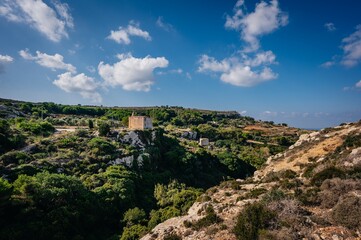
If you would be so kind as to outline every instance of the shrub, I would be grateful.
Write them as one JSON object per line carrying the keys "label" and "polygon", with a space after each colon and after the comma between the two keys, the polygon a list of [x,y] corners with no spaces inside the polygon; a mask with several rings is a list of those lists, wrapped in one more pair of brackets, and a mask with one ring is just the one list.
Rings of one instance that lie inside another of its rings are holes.
{"label": "shrub", "polygon": [[335,207],[334,208],[332,214],[332,218],[335,223],[340,224],[351,229],[361,229],[361,199],[360,197],[352,196],[346,196],[343,200],[339,201]]}
{"label": "shrub", "polygon": [[318,195],[319,190],[320,192],[319,188],[315,187],[316,188],[310,188],[305,191],[300,191],[297,196],[297,199],[302,203],[305,205],[311,206],[312,205],[316,205],[320,203]]}
{"label": "shrub", "polygon": [[24,152],[18,151],[13,151],[5,154],[0,157],[0,163],[1,161],[4,165],[13,164],[23,164],[29,162],[33,159],[32,156]]}
{"label": "shrub", "polygon": [[120,240],[135,240],[139,239],[146,234],[148,230],[147,227],[138,224],[129,227],[125,227],[123,230],[122,236],[121,236]]}
{"label": "shrub", "polygon": [[110,131],[110,125],[105,122],[101,122],[99,125],[99,135],[102,136],[106,136]]}
{"label": "shrub", "polygon": [[41,122],[33,121],[22,121],[19,126],[23,131],[29,132],[36,135],[40,135],[47,136],[54,132],[55,130],[51,123],[45,121]]}
{"label": "shrub", "polygon": [[233,230],[236,236],[239,240],[259,239],[260,230],[265,229],[269,226],[271,221],[275,218],[275,213],[274,213],[268,209],[261,203],[256,202],[256,203],[246,205],[244,209],[240,212],[238,216],[236,225]]}
{"label": "shrub", "polygon": [[331,208],[336,205],[340,197],[347,194],[349,192],[355,190],[361,190],[361,182],[356,180],[348,179],[343,180],[338,178],[333,178],[335,179],[328,179],[323,182],[320,188],[322,190],[319,194],[321,202],[321,206],[325,208]]}
{"label": "shrub", "polygon": [[89,147],[93,150],[91,151],[97,155],[100,155],[113,154],[115,150],[115,146],[111,143],[101,138],[93,138],[93,139],[89,141],[88,146]]}
{"label": "shrub", "polygon": [[342,179],[345,175],[345,173],[341,170],[333,166],[331,166],[315,174],[311,179],[311,184],[318,186],[320,187],[324,180],[338,177]]}
{"label": "shrub", "polygon": [[360,147],[361,145],[361,134],[357,134],[359,135],[348,135],[345,140],[343,144],[343,146],[348,148],[351,147]]}
{"label": "shrub", "polygon": [[261,195],[267,192],[267,189],[263,188],[256,188],[254,189],[253,189],[249,192],[239,199],[240,200],[247,199],[256,198]]}
{"label": "shrub", "polygon": [[194,222],[184,221],[184,223],[183,223],[185,227],[192,227],[192,229],[197,230],[199,230],[205,227],[209,226],[213,224],[222,222],[223,221],[215,212],[212,206],[210,205],[208,205],[206,209],[206,216]]}
{"label": "shrub", "polygon": [[267,193],[263,196],[262,201],[265,203],[269,203],[274,201],[278,201],[284,199],[286,197],[285,193],[281,190],[277,189],[273,189]]}
{"label": "shrub", "polygon": [[285,170],[279,173],[279,175],[281,178],[285,178],[292,179],[296,177],[297,175],[297,173],[293,171],[288,169],[289,170]]}
{"label": "shrub", "polygon": [[163,240],[181,240],[182,238],[178,235],[174,233],[170,233],[172,234],[166,234],[168,235],[164,236]]}
{"label": "shrub", "polygon": [[139,224],[145,222],[146,218],[146,215],[144,210],[137,207],[131,209],[129,209],[124,213],[123,222],[126,223],[127,226],[131,226],[137,224]]}

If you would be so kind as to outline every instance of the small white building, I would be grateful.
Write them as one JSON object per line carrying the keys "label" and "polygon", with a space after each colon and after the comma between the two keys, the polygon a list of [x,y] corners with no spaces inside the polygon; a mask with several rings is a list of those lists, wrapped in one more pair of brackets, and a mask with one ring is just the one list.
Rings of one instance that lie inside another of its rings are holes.
{"label": "small white building", "polygon": [[199,146],[208,146],[209,144],[209,139],[207,138],[200,138],[199,141]]}

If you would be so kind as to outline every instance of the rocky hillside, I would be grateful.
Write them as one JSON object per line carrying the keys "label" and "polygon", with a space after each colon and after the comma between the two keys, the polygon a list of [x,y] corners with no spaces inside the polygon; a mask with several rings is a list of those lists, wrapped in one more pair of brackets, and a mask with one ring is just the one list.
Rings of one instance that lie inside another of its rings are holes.
{"label": "rocky hillside", "polygon": [[148,234],[142,240],[161,239],[303,239],[361,239],[361,122],[325,129],[300,136],[299,140],[286,151],[269,158],[266,164],[254,174],[252,178],[222,182],[219,186],[208,189],[189,210],[187,215],[170,219],[158,225]]}

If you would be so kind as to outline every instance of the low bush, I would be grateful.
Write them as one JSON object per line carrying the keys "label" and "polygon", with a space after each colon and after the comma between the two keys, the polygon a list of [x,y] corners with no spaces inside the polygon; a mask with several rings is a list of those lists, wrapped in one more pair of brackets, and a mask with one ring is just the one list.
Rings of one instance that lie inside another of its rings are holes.
{"label": "low bush", "polygon": [[172,234],[168,234],[164,236],[163,240],[182,240],[182,238],[178,235],[174,233],[170,233]]}
{"label": "low bush", "polygon": [[315,188],[309,188],[304,191],[299,190],[296,197],[297,197],[298,200],[305,205],[310,206],[314,205],[318,205],[320,202],[318,195],[318,192],[321,190],[317,187],[313,187]]}
{"label": "low bush", "polygon": [[345,175],[345,173],[340,169],[333,166],[331,166],[313,175],[313,176],[311,179],[311,184],[318,186],[321,186],[324,180],[338,177],[339,178],[343,178]]}
{"label": "low bush", "polygon": [[356,180],[348,179],[343,180],[339,178],[336,178],[332,179],[327,179],[322,183],[321,188],[320,186],[321,191],[319,194],[321,202],[321,206],[325,208],[331,208],[336,205],[340,197],[347,194],[349,192],[355,190],[361,190],[361,182]]}
{"label": "low bush", "polygon": [[120,239],[121,240],[132,240],[139,239],[146,234],[148,230],[147,227],[137,224],[138,225],[129,226],[131,227],[126,227],[123,229],[123,233]]}
{"label": "low bush", "polygon": [[185,227],[190,228],[190,227],[194,230],[199,230],[205,227],[209,226],[213,224],[222,222],[223,221],[215,212],[212,206],[210,205],[208,205],[206,209],[206,216],[194,222],[186,221],[183,223]]}
{"label": "low bush", "polygon": [[252,189],[251,191],[247,193],[242,197],[239,200],[247,199],[256,198],[261,195],[267,192],[267,189],[261,188],[255,188],[257,189]]}
{"label": "low bush", "polygon": [[32,157],[32,156],[24,152],[18,151],[12,151],[5,154],[0,157],[0,163],[1,161],[4,165],[13,164],[24,164],[29,162],[34,159]]}
{"label": "low bush", "polygon": [[271,211],[264,205],[261,203],[257,202],[255,203],[246,205],[244,209],[240,212],[238,216],[236,225],[233,230],[238,240],[247,240],[252,239],[256,240],[259,239],[259,234],[262,229],[267,229],[270,225],[271,221],[276,217],[275,213]]}
{"label": "low bush", "polygon": [[337,224],[339,224],[351,229],[356,229],[360,230],[361,228],[361,199],[360,197],[349,195],[351,196],[346,196],[343,200],[339,201],[332,211],[332,220]]}

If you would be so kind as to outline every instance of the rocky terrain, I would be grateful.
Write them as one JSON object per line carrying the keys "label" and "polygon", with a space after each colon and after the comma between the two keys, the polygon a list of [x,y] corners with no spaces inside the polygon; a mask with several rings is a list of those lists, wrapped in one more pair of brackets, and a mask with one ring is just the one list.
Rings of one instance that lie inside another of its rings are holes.
{"label": "rocky terrain", "polygon": [[221,185],[208,189],[189,210],[187,215],[170,219],[158,225],[148,234],[144,236],[142,240],[167,239],[292,239],[361,239],[361,121],[325,129],[300,136],[298,141],[282,153],[269,157],[265,165],[255,172],[254,176],[244,180],[225,181]]}

